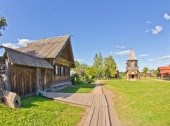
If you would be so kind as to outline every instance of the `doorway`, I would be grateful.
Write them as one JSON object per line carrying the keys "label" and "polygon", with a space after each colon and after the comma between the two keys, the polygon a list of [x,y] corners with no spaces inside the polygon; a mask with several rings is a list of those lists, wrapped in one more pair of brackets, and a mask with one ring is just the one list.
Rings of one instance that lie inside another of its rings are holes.
{"label": "doorway", "polygon": [[135,75],[134,75],[131,76],[133,80],[135,77]]}

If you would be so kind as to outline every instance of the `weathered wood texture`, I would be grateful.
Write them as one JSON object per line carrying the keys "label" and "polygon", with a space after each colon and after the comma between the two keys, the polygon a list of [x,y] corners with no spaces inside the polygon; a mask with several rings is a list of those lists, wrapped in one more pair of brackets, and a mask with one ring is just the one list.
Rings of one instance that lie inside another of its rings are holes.
{"label": "weathered wood texture", "polygon": [[10,77],[11,91],[15,92],[21,96],[24,96],[29,94],[31,95],[35,93],[36,91],[36,69],[32,68],[25,67],[13,65],[11,65]]}
{"label": "weathered wood texture", "polygon": [[23,65],[27,66],[34,67],[44,68],[53,69],[53,66],[45,59],[33,56],[29,54],[22,52],[21,52],[17,50],[1,46],[2,47],[5,49],[8,59],[8,62],[11,63],[19,65]]}
{"label": "weathered wood texture", "polygon": [[[55,84],[65,82],[70,81],[70,69],[67,65],[63,65],[58,63],[55,63],[55,67],[58,67],[56,68],[58,69],[55,68],[54,77],[54,82]],[[61,69],[62,67],[62,71]]]}
{"label": "weathered wood texture", "polygon": [[[66,82],[70,81],[70,68],[75,67],[73,54],[71,44],[70,36],[61,36],[59,37],[49,38],[36,41],[31,43],[24,47],[16,49],[13,49],[2,46],[0,46],[0,48],[4,48],[5,50],[3,57],[1,57],[2,61],[6,61],[5,64],[5,89],[9,91],[12,91],[17,93],[21,96],[34,95],[37,90],[41,90],[43,91],[55,84]],[[58,73],[58,74],[54,73],[56,72],[55,68],[58,64],[60,68]]]}
{"label": "weathered wood texture", "polygon": [[5,82],[4,80],[5,68],[5,61],[1,59],[3,58],[0,57],[0,102],[3,95]]}
{"label": "weathered wood texture", "polygon": [[[34,95],[36,93],[37,87],[36,69],[36,68],[20,66],[14,65],[10,65],[10,77],[11,91],[15,92],[21,96]],[[39,73],[41,74],[40,77],[39,81],[40,86],[42,89],[43,90],[51,84],[52,84],[52,70],[48,69],[40,69],[41,72]]]}

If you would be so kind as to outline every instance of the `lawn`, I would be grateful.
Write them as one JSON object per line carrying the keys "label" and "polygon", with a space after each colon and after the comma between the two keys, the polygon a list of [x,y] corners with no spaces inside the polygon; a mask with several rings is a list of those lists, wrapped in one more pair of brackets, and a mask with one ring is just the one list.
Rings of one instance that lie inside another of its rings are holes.
{"label": "lawn", "polygon": [[105,81],[105,86],[113,91],[116,95],[114,100],[116,109],[123,124],[130,126],[170,126],[170,82],[161,81],[153,80],[142,80],[136,81],[116,80],[112,80],[108,81]]}
{"label": "lawn", "polygon": [[57,92],[70,93],[90,93],[94,88],[94,84],[90,84],[80,83],[78,84],[72,85],[63,89]]}
{"label": "lawn", "polygon": [[11,109],[7,107],[3,104],[1,102],[0,107],[0,126],[48,126],[74,126],[79,122],[85,111],[83,108],[73,106],[61,103],[56,102],[42,97],[34,96],[30,96],[32,97],[25,98],[21,100],[22,104],[22,108],[20,109]]}

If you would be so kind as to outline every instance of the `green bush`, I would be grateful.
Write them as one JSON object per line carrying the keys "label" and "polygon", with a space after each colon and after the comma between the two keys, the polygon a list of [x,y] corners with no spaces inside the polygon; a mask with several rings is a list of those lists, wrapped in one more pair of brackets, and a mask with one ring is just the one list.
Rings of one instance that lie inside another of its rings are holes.
{"label": "green bush", "polygon": [[87,83],[92,83],[93,81],[93,79],[89,78],[87,75],[83,74],[79,75],[77,74],[73,74],[71,77],[72,84],[75,85],[73,84]]}

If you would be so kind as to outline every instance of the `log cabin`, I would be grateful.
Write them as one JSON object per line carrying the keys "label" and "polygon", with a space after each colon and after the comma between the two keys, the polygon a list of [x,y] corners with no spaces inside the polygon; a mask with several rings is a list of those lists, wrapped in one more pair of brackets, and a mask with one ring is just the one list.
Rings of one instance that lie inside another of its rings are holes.
{"label": "log cabin", "polygon": [[0,77],[3,78],[3,84],[1,81],[1,85],[3,85],[4,90],[15,92],[21,96],[26,96],[33,95],[39,91],[46,91],[50,89],[53,87],[59,88],[64,85],[69,85],[71,81],[70,76],[70,69],[74,67],[75,67],[73,54],[72,49],[70,36],[62,36],[58,37],[50,38],[43,39],[29,43],[27,46],[15,49],[10,48],[2,46],[0,47],[5,49],[5,51],[3,55],[0,59],[1,72]]}

